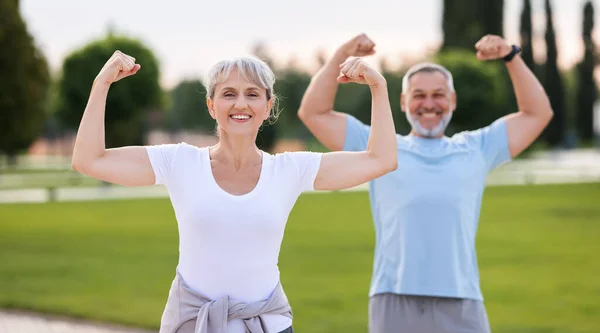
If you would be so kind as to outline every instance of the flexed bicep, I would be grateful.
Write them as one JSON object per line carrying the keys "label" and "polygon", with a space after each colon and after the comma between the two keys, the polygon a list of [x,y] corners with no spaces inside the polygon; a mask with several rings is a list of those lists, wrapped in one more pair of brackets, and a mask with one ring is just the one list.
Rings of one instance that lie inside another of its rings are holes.
{"label": "flexed bicep", "polygon": [[389,172],[394,171],[397,167],[397,163],[388,163],[384,160],[372,156],[366,151],[361,152],[333,152],[323,154],[321,164],[315,180],[314,188],[317,190],[339,190],[351,188],[362,184],[384,175]]}

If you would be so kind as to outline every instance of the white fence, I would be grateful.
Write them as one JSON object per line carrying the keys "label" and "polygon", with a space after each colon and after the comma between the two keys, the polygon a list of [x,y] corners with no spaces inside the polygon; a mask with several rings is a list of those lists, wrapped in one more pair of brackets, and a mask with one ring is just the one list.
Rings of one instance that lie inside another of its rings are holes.
{"label": "white fence", "polygon": [[[83,176],[73,171],[46,171],[37,173],[20,173],[0,175],[0,203],[94,200],[133,198],[146,198],[167,197],[167,190],[161,186],[138,187],[108,186],[94,179]],[[565,183],[600,182],[600,150],[586,150],[540,153],[529,159],[516,160],[506,164],[493,171],[487,178],[487,186]],[[57,170],[66,168],[64,162],[57,160],[51,163],[47,161],[40,163],[29,162],[29,168],[42,171],[46,169]],[[368,190],[368,185],[364,184],[349,190]]]}

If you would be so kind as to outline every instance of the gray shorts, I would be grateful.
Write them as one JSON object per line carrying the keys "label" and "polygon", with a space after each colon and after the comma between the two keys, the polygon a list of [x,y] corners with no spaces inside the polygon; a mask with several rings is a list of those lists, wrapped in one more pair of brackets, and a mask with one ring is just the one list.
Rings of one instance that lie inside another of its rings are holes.
{"label": "gray shorts", "polygon": [[489,324],[484,304],[480,301],[468,299],[433,297],[390,294],[375,294],[369,301],[369,333],[376,333],[490,333]]}

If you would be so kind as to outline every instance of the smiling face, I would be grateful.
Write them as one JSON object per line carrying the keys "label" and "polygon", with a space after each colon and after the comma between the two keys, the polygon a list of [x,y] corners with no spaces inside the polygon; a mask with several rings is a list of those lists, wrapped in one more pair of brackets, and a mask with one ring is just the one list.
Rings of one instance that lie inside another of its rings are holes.
{"label": "smiling face", "polygon": [[456,105],[456,96],[451,86],[451,82],[445,74],[438,70],[434,69],[425,69],[427,70],[418,71],[411,75],[405,82],[407,86],[401,97],[402,111],[406,113],[406,117],[412,127],[414,135],[431,138],[438,138],[443,136],[445,130],[449,123]]}
{"label": "smiling face", "polygon": [[268,66],[259,59],[247,57],[230,60],[225,60],[218,63],[210,69],[205,85],[208,93],[207,104],[210,114],[216,121],[220,131],[230,135],[238,135],[256,137],[261,126],[265,120],[269,119],[275,98],[272,88],[275,80],[274,74]]}
{"label": "smiling face", "polygon": [[213,98],[208,98],[208,107],[212,117],[216,120],[219,127],[228,134],[248,136],[256,136],[260,127],[269,116],[272,105],[272,101],[268,96],[267,90],[248,80],[235,68],[230,73],[226,80],[220,83],[215,86]]}

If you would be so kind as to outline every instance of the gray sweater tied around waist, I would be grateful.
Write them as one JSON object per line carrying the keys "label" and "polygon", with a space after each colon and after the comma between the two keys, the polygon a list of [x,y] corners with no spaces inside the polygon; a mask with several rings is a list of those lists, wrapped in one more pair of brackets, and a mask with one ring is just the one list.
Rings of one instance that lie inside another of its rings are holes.
{"label": "gray sweater tied around waist", "polygon": [[267,300],[249,303],[231,299],[227,296],[214,300],[210,300],[204,296],[199,294],[186,285],[181,276],[177,274],[172,284],[166,306],[161,319],[161,325],[159,333],[175,333],[185,322],[196,319],[196,327],[194,333],[227,333],[227,321],[240,318],[246,326],[246,333],[271,333],[265,326],[261,315],[268,314],[277,314],[292,318],[292,310],[280,282]]}

